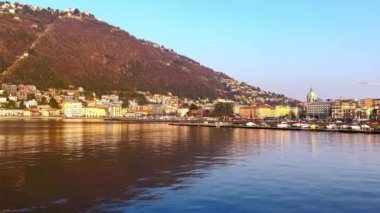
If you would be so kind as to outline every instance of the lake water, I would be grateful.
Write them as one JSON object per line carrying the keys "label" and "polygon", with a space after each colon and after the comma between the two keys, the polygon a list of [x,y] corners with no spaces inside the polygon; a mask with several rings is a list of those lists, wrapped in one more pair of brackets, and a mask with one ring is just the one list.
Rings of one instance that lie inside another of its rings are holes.
{"label": "lake water", "polygon": [[0,121],[0,210],[18,211],[77,212],[240,212],[380,212],[380,136],[375,135],[242,129],[225,129],[171,126],[163,124],[86,123],[77,121]]}

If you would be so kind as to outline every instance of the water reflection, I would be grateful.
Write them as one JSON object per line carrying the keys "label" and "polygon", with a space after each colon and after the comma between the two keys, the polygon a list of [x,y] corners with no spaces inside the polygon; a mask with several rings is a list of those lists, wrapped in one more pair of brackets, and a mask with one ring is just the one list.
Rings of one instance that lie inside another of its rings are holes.
{"label": "water reflection", "polygon": [[369,135],[360,135],[257,130],[176,127],[163,124],[133,124],[115,123],[67,122],[53,121],[4,121],[0,123],[0,209],[55,210],[73,211],[104,208],[130,205],[141,200],[149,200],[162,199],[162,195],[151,189],[167,187],[175,191],[190,187],[193,180],[205,178],[212,168],[225,168],[242,164],[253,159],[264,165],[275,166],[281,169],[286,168],[295,160],[292,156],[299,156],[298,160],[302,162],[302,157],[307,156],[306,149],[316,157],[323,154],[326,149],[334,151],[345,150],[349,152],[357,151],[358,145],[363,152],[379,152],[379,141],[377,136]]}

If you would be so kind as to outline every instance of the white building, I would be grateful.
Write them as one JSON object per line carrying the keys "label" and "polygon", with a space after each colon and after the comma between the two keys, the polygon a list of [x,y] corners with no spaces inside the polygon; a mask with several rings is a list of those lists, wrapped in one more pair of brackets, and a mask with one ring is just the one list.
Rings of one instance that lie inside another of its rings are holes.
{"label": "white building", "polygon": [[83,107],[81,102],[65,102],[63,108],[63,112],[64,116],[69,118],[76,117],[82,117],[82,107]]}
{"label": "white building", "polygon": [[38,106],[38,102],[34,99],[26,101],[25,100],[24,105],[28,108]]}
{"label": "white building", "polygon": [[183,117],[185,117],[189,111],[189,108],[179,108],[177,111],[178,116]]}
{"label": "white building", "polygon": [[111,118],[117,117],[121,117],[123,116],[122,111],[122,107],[120,106],[114,105],[116,106],[113,106],[109,107],[107,113],[107,117],[113,117]]}
{"label": "white building", "polygon": [[7,103],[7,98],[3,97],[0,97],[0,104]]}

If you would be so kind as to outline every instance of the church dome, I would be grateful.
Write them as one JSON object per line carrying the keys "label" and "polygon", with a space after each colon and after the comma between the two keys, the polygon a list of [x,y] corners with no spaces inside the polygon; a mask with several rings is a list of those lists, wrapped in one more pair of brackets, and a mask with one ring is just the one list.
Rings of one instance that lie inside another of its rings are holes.
{"label": "church dome", "polygon": [[313,102],[317,101],[317,95],[315,91],[314,92],[313,88],[311,88],[307,96],[307,102]]}

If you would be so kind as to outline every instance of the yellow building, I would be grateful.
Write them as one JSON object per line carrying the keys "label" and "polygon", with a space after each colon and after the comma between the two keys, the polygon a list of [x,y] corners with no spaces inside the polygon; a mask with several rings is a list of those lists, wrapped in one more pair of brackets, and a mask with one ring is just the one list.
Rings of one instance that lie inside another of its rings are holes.
{"label": "yellow building", "polygon": [[99,118],[104,117],[106,116],[106,112],[105,108],[95,107],[84,107],[86,108],[82,108],[82,113],[83,117],[94,118]]}
{"label": "yellow building", "polygon": [[269,106],[258,106],[253,108],[255,108],[254,115],[254,117],[258,119],[263,119],[269,117],[276,117],[276,112],[275,107]]}
{"label": "yellow building", "polygon": [[278,117],[286,117],[290,115],[291,113],[291,107],[287,106],[276,106],[275,109],[275,113],[274,113],[275,115],[273,116]]}
{"label": "yellow building", "polygon": [[240,107],[239,109],[239,113],[242,118],[251,118],[251,115],[253,119],[262,119],[270,117],[286,117],[290,116],[294,113],[294,116],[298,116],[299,112],[299,109],[295,107],[293,108],[289,106],[253,106],[251,107],[248,106],[244,107]]}
{"label": "yellow building", "polygon": [[123,108],[122,107],[121,112],[122,117],[127,117],[129,110],[128,112],[128,108]]}
{"label": "yellow building", "polygon": [[267,117],[274,117],[275,115],[275,108],[271,106],[254,106],[250,107],[248,106],[246,107],[240,107],[239,112],[240,116],[247,119],[252,117],[254,119],[263,119]]}
{"label": "yellow building", "polygon": [[32,113],[28,110],[24,110],[23,112],[23,116],[26,117],[31,117],[32,115]]}

